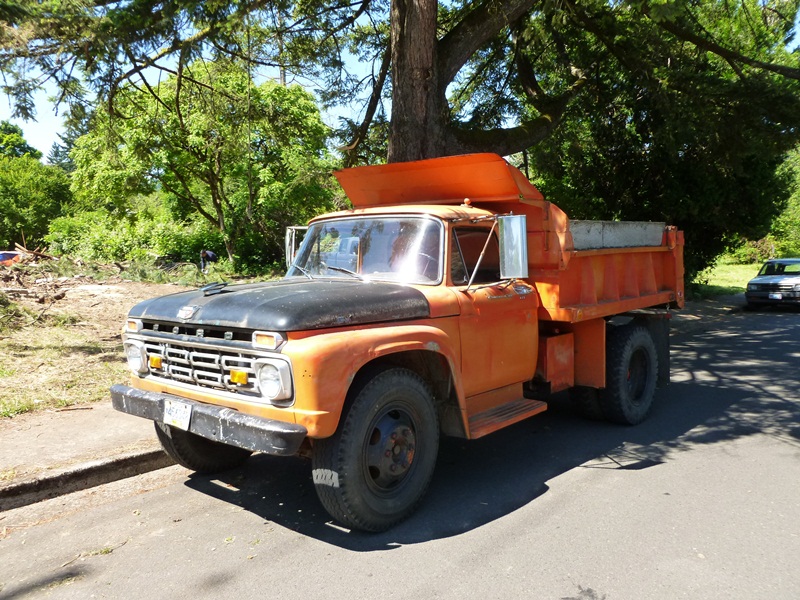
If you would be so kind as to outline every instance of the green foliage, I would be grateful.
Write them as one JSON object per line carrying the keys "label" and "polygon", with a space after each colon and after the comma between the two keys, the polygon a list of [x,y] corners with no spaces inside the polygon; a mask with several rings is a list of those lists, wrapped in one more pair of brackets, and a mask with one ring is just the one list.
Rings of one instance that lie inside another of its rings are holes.
{"label": "green foliage", "polygon": [[[575,218],[667,221],[683,229],[686,237],[686,267],[689,278],[711,263],[737,238],[758,239],[764,236],[789,196],[789,178],[779,168],[787,151],[800,140],[800,86],[797,81],[743,68],[736,77],[728,63],[711,53],[701,52],[633,14],[626,18],[617,13],[616,18],[588,33],[572,24],[548,25],[570,39],[589,56],[599,51],[597,36],[618,36],[604,58],[586,92],[576,97],[565,114],[563,126],[529,152],[543,193]],[[720,7],[710,2],[699,5],[705,25],[733,47],[753,43],[741,15],[729,15],[716,21],[704,13]],[[776,57],[785,59],[780,27],[763,29],[760,34]],[[755,45],[747,50],[769,60],[768,46]],[[552,72],[557,72],[560,58],[551,51]],[[530,34],[535,41],[543,32],[535,28]],[[755,11],[755,5],[742,5]]]}
{"label": "green foliage", "polygon": [[165,207],[161,193],[146,197],[138,197],[129,215],[122,218],[107,210],[77,211],[73,215],[61,217],[52,221],[46,240],[52,253],[80,258],[86,261],[110,262],[136,261],[153,264],[160,258],[172,262],[198,262],[200,250],[204,248],[217,248],[222,246],[221,237],[206,224],[199,220],[183,222],[176,221]]}
{"label": "green foliage", "polygon": [[790,180],[791,194],[783,211],[773,223],[769,238],[774,240],[775,255],[781,257],[800,257],[800,145],[789,154],[780,171]]}
{"label": "green foliage", "polygon": [[21,128],[6,121],[0,121],[0,157],[6,157],[19,158],[28,156],[38,160],[42,157],[42,153],[31,146],[25,141]]}
{"label": "green foliage", "polygon": [[[98,114],[92,133],[77,140],[72,156],[77,167],[72,179],[78,207],[102,207],[116,215],[126,214],[130,197],[160,189],[174,218],[195,222],[199,217],[218,233],[217,240],[205,240],[202,246],[187,242],[165,244],[185,258],[190,249],[195,258],[203,246],[229,258],[240,271],[260,272],[282,260],[284,227],[304,221],[333,205],[332,162],[324,151],[328,133],[312,97],[299,86],[282,86],[269,81],[256,87],[249,83],[247,70],[237,63],[220,59],[213,63],[199,61],[177,76],[170,77],[157,88],[158,97],[131,86],[120,90],[116,105],[123,118],[112,119]],[[133,256],[129,241],[117,242],[117,255]],[[142,245],[157,246],[142,240]]]}
{"label": "green foliage", "polygon": [[66,173],[57,168],[43,165],[37,160],[29,156],[20,158],[0,157],[0,248],[11,247],[14,242],[25,243],[32,249],[41,242],[48,229],[49,221],[59,215],[71,199]]}
{"label": "green foliage", "polygon": [[719,260],[729,264],[744,265],[748,265],[762,262],[767,259],[776,257],[777,253],[776,240],[770,235],[756,241],[752,241],[746,240],[735,245],[722,255]]}
{"label": "green foliage", "polygon": [[75,117],[67,120],[64,133],[58,134],[59,142],[54,142],[47,157],[47,163],[54,166],[58,166],[67,173],[72,173],[75,169],[75,164],[70,155],[78,139],[89,132],[89,116]]}
{"label": "green foliage", "polygon": [[770,232],[764,237],[753,240],[746,237],[737,237],[721,260],[734,264],[743,264],[760,263],[769,258],[782,257],[800,257],[800,146],[788,153],[786,159],[777,171],[776,176],[787,182],[787,188],[790,194],[783,210],[772,222]]}

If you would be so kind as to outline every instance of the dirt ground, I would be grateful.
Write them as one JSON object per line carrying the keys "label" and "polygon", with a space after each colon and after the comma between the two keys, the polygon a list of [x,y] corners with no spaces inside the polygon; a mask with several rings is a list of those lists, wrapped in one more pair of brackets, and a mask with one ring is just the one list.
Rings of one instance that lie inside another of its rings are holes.
{"label": "dirt ground", "polygon": [[127,369],[123,354],[120,333],[123,321],[131,307],[142,300],[187,289],[177,285],[134,282],[113,276],[100,282],[88,276],[59,277],[0,267],[0,290],[8,299],[30,312],[16,320],[22,327],[0,333],[0,417],[8,417],[32,410],[49,409],[65,409],[78,405],[107,399],[110,384],[127,381]]}

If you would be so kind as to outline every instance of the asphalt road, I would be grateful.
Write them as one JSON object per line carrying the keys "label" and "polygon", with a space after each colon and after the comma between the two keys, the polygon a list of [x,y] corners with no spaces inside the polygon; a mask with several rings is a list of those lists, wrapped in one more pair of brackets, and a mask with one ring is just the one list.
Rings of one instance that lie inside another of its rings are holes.
{"label": "asphalt road", "polygon": [[651,420],[633,429],[581,420],[562,397],[544,414],[475,442],[444,441],[430,493],[414,517],[386,534],[373,535],[348,532],[332,525],[315,497],[307,461],[256,456],[244,468],[217,478],[189,477],[179,466],[0,515],[0,583],[0,598],[263,598],[296,599],[523,598],[552,600],[743,599],[800,598],[800,312],[735,313],[705,332],[675,336],[672,341],[672,385],[659,391]]}

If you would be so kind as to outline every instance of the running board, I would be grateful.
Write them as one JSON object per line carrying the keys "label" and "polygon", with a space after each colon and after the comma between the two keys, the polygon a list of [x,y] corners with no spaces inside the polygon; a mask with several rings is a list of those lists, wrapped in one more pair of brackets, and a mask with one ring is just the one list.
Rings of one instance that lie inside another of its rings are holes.
{"label": "running board", "polygon": [[542,401],[521,398],[473,415],[469,419],[470,439],[476,439],[532,416],[547,410],[547,403]]}

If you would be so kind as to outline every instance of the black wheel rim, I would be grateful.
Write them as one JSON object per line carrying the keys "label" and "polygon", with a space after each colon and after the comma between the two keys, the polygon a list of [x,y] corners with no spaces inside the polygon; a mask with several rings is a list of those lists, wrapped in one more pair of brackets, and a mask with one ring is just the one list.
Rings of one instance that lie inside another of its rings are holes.
{"label": "black wheel rim", "polygon": [[627,386],[629,393],[629,397],[634,404],[639,404],[646,390],[649,374],[648,354],[644,349],[639,348],[632,354],[627,374]]}
{"label": "black wheel rim", "polygon": [[392,407],[385,410],[374,419],[366,435],[363,457],[365,478],[371,490],[378,495],[392,495],[403,486],[414,466],[414,461],[417,450],[417,428],[415,420],[407,411],[399,407]]}

